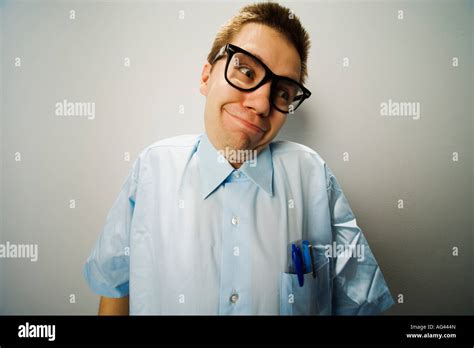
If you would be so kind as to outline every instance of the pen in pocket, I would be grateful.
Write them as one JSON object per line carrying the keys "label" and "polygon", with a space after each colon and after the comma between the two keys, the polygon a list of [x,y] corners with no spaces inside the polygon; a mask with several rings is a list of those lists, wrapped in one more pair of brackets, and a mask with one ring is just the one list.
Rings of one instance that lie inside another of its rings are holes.
{"label": "pen in pocket", "polygon": [[310,243],[309,245],[310,257],[311,266],[312,270],[312,274],[313,278],[316,278],[316,267],[314,255],[313,247]]}
{"label": "pen in pocket", "polygon": [[301,288],[304,284],[304,266],[303,257],[301,251],[301,250],[296,244],[292,244],[292,258],[294,267],[296,272],[299,285]]}

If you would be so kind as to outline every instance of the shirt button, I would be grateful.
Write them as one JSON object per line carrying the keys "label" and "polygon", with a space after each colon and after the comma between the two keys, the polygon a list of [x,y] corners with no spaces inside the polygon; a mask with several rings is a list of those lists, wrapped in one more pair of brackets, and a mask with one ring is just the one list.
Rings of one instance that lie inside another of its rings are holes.
{"label": "shirt button", "polygon": [[234,175],[234,177],[238,179],[239,177],[240,179],[240,175],[241,176],[239,172],[236,172]]}
{"label": "shirt button", "polygon": [[232,225],[237,225],[238,224],[238,220],[237,217],[233,217],[231,221]]}
{"label": "shirt button", "polygon": [[231,295],[230,300],[231,302],[235,304],[238,300],[239,299],[239,295],[235,293]]}

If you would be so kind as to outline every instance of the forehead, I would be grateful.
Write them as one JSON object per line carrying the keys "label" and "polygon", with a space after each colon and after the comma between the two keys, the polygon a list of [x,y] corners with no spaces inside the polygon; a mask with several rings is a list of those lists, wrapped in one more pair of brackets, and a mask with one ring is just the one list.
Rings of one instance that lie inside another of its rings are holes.
{"label": "forehead", "polygon": [[292,78],[297,81],[300,81],[301,64],[299,55],[295,47],[291,44],[276,30],[265,25],[254,23],[249,23],[244,25],[241,29],[233,38],[230,43],[242,48],[256,56],[264,62],[275,74]]}

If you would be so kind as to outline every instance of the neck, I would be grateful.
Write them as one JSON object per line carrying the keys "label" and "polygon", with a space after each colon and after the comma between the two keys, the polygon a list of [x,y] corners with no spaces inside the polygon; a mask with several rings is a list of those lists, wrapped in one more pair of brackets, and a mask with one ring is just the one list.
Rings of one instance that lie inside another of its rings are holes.
{"label": "neck", "polygon": [[229,162],[232,166],[233,167],[236,169],[239,169],[242,165],[244,163],[235,163]]}

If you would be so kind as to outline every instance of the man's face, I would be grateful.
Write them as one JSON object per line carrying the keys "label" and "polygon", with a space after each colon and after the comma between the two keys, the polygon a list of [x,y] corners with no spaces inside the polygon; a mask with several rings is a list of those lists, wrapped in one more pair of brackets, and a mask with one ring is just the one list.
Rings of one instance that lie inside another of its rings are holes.
{"label": "man's face", "polygon": [[[274,139],[285,122],[287,116],[272,107],[270,100],[271,86],[271,80],[253,92],[246,92],[238,90],[228,84],[224,77],[224,73],[227,55],[214,63],[214,67],[211,74],[211,64],[205,63],[201,77],[200,91],[206,97],[205,114],[205,124],[206,132],[210,140],[219,151],[227,148],[235,150],[261,150]],[[248,23],[242,27],[241,31],[234,37],[230,43],[242,48],[260,58],[275,74],[292,78],[296,81],[300,81],[301,62],[297,51],[280,33],[265,25],[253,23]]]}

